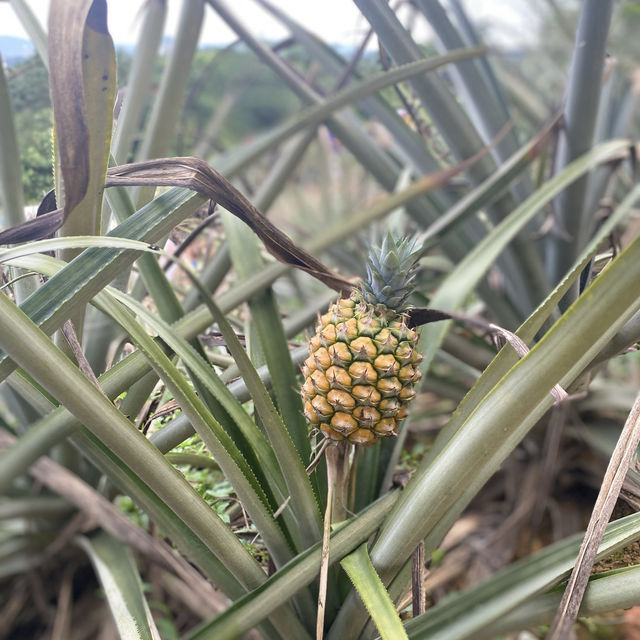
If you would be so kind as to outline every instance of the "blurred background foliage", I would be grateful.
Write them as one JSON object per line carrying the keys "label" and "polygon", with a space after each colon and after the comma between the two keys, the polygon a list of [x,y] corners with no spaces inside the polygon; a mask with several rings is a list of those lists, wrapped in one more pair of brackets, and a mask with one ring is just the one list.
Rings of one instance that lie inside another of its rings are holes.
{"label": "blurred background foliage", "polygon": [[[115,132],[119,135],[128,95],[143,94],[129,140],[111,148],[122,163],[155,157],[196,155],[221,172],[280,229],[348,278],[362,276],[367,248],[388,228],[401,235],[422,231],[426,243],[414,304],[441,306],[523,331],[536,353],[520,362],[492,333],[464,323],[423,327],[424,382],[400,437],[361,453],[351,495],[353,511],[378,514],[365,532],[350,520],[349,539],[365,540],[378,531],[370,555],[404,621],[409,638],[512,638],[516,628],[544,637],[558,603],[552,588],[566,580],[581,538],[558,542],[586,528],[607,466],[640,384],[639,328],[633,266],[619,276],[628,287],[611,303],[578,294],[578,285],[554,292],[565,276],[617,285],[607,272],[625,248],[635,248],[640,227],[634,158],[629,150],[640,133],[640,7],[634,2],[531,1],[532,27],[523,43],[494,41],[492,24],[466,24],[460,2],[401,2],[394,6],[402,20],[396,32],[385,1],[361,0],[362,18],[362,50],[329,45],[290,24],[291,38],[259,44],[239,24],[237,41],[223,47],[195,47],[194,41],[161,41],[146,74],[147,88],[130,87],[138,50],[121,46],[116,52]],[[15,637],[126,637],[153,637],[154,623],[163,639],[236,637],[252,628],[257,637],[306,637],[312,633],[318,569],[308,563],[313,528],[326,496],[323,464],[311,474],[309,495],[294,498],[281,530],[261,529],[248,511],[265,507],[269,520],[290,488],[287,466],[267,438],[270,414],[261,413],[249,372],[242,370],[192,281],[176,266],[148,256],[101,278],[97,261],[74,262],[86,287],[118,298],[134,310],[124,320],[102,299],[86,312],[84,353],[120,412],[123,443],[132,423],[164,455],[149,462],[145,447],[114,455],[98,420],[107,408],[97,398],[86,400],[99,416],[78,431],[55,405],[77,406],[72,388],[59,397],[49,390],[47,376],[25,364],[19,377],[1,360],[0,427],[19,439],[0,464],[0,482],[9,487],[0,504],[0,564],[1,608]],[[106,233],[138,209],[157,216],[176,215],[165,249],[180,253],[209,287],[272,395],[282,427],[295,439],[298,466],[310,459],[297,388],[310,330],[333,296],[319,281],[275,263],[249,231],[219,207],[164,185],[158,189],[109,190],[101,218]],[[27,475],[33,461],[46,453],[115,505],[137,528],[188,557],[198,572],[195,583],[157,563],[144,541],[132,562],[113,563],[141,580],[123,579],[106,597],[110,606],[124,593],[153,610],[147,636],[116,632],[100,589],[110,582],[98,570],[105,528]],[[341,110],[268,146],[269,136],[308,114],[309,105],[330,103],[336,91],[395,70],[413,58],[434,58],[445,51],[429,31],[405,52],[416,24],[426,26],[426,8],[445,6],[465,47],[484,40],[490,51],[477,96],[447,65],[436,73],[456,124],[430,110],[431,73],[386,87],[370,99],[363,89]],[[5,67],[18,144],[23,201],[33,208],[53,186],[51,81],[39,54]],[[567,113],[567,92],[581,80],[572,68],[577,28],[611,3],[603,88],[587,73],[586,84],[597,85],[594,134],[572,158],[557,152],[576,113]],[[638,570],[638,464],[635,458],[614,516],[630,518],[608,533],[597,569],[619,586],[618,568]],[[639,616],[637,587],[608,587],[618,600],[597,596],[575,630],[582,639],[635,637]],[[325,630],[330,639],[373,638],[377,633],[343,573],[335,568]],[[450,168],[495,139],[486,110],[514,126],[480,161],[417,199],[389,204],[388,195],[414,186],[423,175]],[[559,214],[573,211],[549,185],[564,169],[575,183],[590,171],[583,224],[565,228]],[[490,185],[512,166],[510,161],[563,108],[566,119],[542,154],[518,165],[503,186]],[[212,552],[221,531],[196,529],[211,512],[232,531],[242,550]],[[170,494],[171,504],[155,499],[178,478],[185,478],[207,510],[179,512],[193,492]],[[425,540],[427,559],[419,578],[425,591],[412,597],[408,560],[418,541]],[[23,271],[3,271],[3,285],[19,303],[33,292]],[[214,393],[193,370],[194,348],[228,389]],[[187,51],[182,91],[165,89],[177,49]],[[55,294],[25,310],[56,309],[75,296],[56,280]],[[575,394],[571,404],[552,407],[547,382],[553,379]],[[235,474],[212,454],[218,436],[223,441],[218,457],[237,452]],[[153,351],[153,344],[176,351],[175,367]],[[568,342],[573,350],[548,367],[541,382],[536,376]],[[142,374],[129,372],[141,351],[148,365]],[[33,267],[55,282],[53,266],[35,261]],[[600,334],[580,343],[591,317]],[[578,166],[569,162],[594,147],[597,153]],[[44,361],[55,356],[52,341],[42,343]],[[206,431],[217,420],[230,440]],[[194,4],[226,14],[222,2]],[[605,315],[615,301],[622,306],[619,319]],[[397,554],[407,564],[397,571],[387,568]],[[389,517],[396,487],[407,487]],[[181,108],[163,121],[158,111],[177,105]],[[152,475],[160,462],[167,462],[166,477]],[[595,233],[601,233],[585,259],[582,253]],[[164,338],[146,345],[138,332]],[[444,230],[436,228],[452,211],[456,216]],[[86,609],[86,630],[75,625]],[[204,578],[222,589],[212,595]],[[70,352],[59,334],[55,344]],[[343,542],[341,557],[354,550]],[[603,234],[612,214],[617,222]]]}

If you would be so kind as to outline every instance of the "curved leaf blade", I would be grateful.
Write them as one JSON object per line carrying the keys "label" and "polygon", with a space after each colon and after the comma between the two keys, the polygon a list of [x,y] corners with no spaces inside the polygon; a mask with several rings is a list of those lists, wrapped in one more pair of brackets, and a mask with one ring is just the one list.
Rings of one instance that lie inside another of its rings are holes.
{"label": "curved leaf blade", "polygon": [[408,638],[394,605],[374,568],[367,551],[367,545],[363,544],[350,554],[341,560],[341,565],[349,577],[379,632],[382,640],[400,640]]}
{"label": "curved leaf blade", "polygon": [[76,542],[89,556],[99,579],[120,636],[124,640],[160,640],[160,635],[151,615],[148,604],[143,594],[142,585],[132,554],[121,542],[103,532],[90,538],[83,536],[76,538]]}

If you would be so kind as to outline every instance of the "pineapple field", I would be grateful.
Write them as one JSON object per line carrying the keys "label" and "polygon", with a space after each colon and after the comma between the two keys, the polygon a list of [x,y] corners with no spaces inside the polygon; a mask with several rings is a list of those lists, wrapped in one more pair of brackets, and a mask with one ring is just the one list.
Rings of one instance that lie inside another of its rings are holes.
{"label": "pineapple field", "polygon": [[[327,38],[287,0],[148,0],[138,5],[135,47],[120,43],[119,0],[10,0],[0,4],[0,21],[15,21],[28,36],[28,53],[0,64],[0,639],[326,640],[421,640],[628,639],[640,637],[640,198],[637,161],[640,126],[640,9],[635,1],[564,0],[476,3],[459,0],[359,0],[325,7],[335,22]],[[264,36],[265,24],[277,25],[278,37]],[[211,28],[228,38],[211,45]]]}

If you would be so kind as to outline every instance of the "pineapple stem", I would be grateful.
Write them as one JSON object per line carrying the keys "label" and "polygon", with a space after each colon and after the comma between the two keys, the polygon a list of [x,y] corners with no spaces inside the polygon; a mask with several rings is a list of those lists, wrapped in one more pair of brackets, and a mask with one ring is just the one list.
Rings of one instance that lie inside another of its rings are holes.
{"label": "pineapple stem", "polygon": [[325,455],[327,463],[327,476],[328,484],[333,488],[333,499],[331,523],[336,524],[346,520],[347,516],[348,483],[350,475],[350,452],[351,446],[349,442],[344,440],[326,449]]}
{"label": "pineapple stem", "polygon": [[329,563],[329,546],[331,530],[331,526],[346,519],[347,512],[346,503],[350,473],[349,456],[351,446],[346,440],[335,444],[331,443],[324,450],[326,460],[328,485],[327,494],[327,504],[324,517],[321,563],[320,571],[316,628],[316,640],[322,640],[324,633],[324,623]]}

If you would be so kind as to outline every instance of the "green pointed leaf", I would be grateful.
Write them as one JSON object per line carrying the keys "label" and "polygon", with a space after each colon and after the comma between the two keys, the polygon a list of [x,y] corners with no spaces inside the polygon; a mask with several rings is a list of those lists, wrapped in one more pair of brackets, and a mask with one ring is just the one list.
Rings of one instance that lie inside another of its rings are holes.
{"label": "green pointed leaf", "polygon": [[[455,595],[416,618],[406,623],[405,627],[410,638],[427,638],[435,640],[461,640],[465,638],[487,637],[483,632],[488,626],[496,624],[511,610],[526,603],[534,596],[547,591],[568,576],[573,566],[584,534],[578,534],[547,547],[534,555],[516,562],[488,580],[465,592]],[[609,524],[598,551],[598,560],[606,557],[636,540],[640,537],[640,514],[633,514]]]}
{"label": "green pointed leaf", "polygon": [[[210,622],[206,623],[187,636],[187,640],[231,640],[237,638],[264,619],[267,614],[289,600],[298,590],[312,581],[319,574],[322,551],[320,541],[295,558],[287,565],[268,578],[265,584],[237,601],[225,612]],[[348,554],[372,534],[397,498],[397,493],[393,492],[385,495],[353,518],[340,524],[331,534],[329,562],[333,563]]]}
{"label": "green pointed leaf", "polygon": [[350,554],[341,560],[341,565],[349,577],[373,621],[379,633],[382,640],[397,640],[406,639],[407,635],[393,603],[372,564],[367,549],[367,545],[363,544]]}
{"label": "green pointed leaf", "polygon": [[90,538],[83,536],[76,538],[76,542],[84,549],[91,560],[100,582],[120,637],[124,640],[160,640],[160,635],[152,617],[144,594],[141,580],[132,555],[128,548],[107,533],[102,532]]}
{"label": "green pointed leaf", "polygon": [[62,178],[64,198],[58,198],[64,205],[65,235],[86,235],[99,232],[101,212],[102,193],[109,155],[115,95],[115,51],[106,23],[106,0],[87,0],[71,3],[61,0],[52,0],[49,17],[49,56],[57,61],[50,69],[50,86],[54,116],[54,128]]}
{"label": "green pointed leaf", "polygon": [[[431,300],[429,305],[444,311],[455,311],[485,274],[501,252],[516,235],[538,212],[546,204],[564,188],[589,170],[602,163],[624,156],[628,148],[628,141],[619,140],[603,143],[575,161],[534,193],[484,238],[447,277]],[[423,373],[427,371],[437,350],[450,326],[450,322],[428,325],[422,332],[420,344],[424,354],[424,360],[420,367]]]}
{"label": "green pointed leaf", "polygon": [[[133,263],[138,255],[136,250],[89,248],[76,258],[55,276],[51,278],[24,302],[22,309],[31,319],[47,333],[51,333],[61,325],[74,308],[85,304],[123,270]],[[183,189],[173,189],[157,198],[106,235],[107,237],[126,238],[151,242],[158,241],[179,222],[193,213],[203,201],[201,197]],[[0,354],[0,381],[14,368],[4,354]]]}
{"label": "green pointed leaf", "polygon": [[79,420],[99,437],[102,442],[130,466],[135,468],[141,479],[203,538],[208,546],[225,561],[240,562],[235,568],[243,567],[238,576],[247,587],[255,586],[264,582],[264,572],[250,557],[242,545],[190,486],[168,463],[163,456],[70,361],[6,296],[0,294],[0,344],[15,362],[29,373]]}

